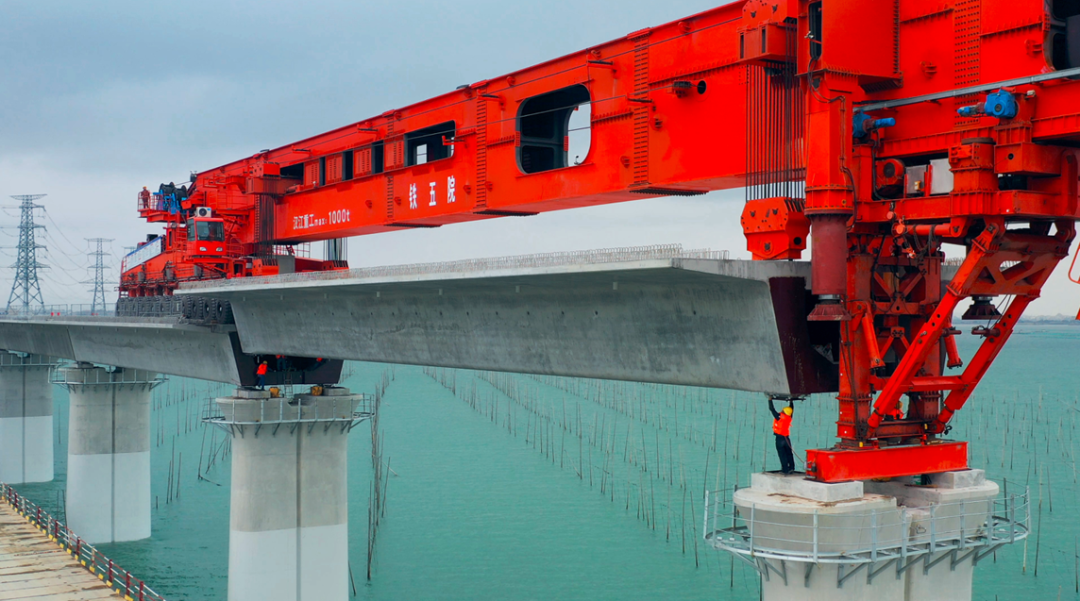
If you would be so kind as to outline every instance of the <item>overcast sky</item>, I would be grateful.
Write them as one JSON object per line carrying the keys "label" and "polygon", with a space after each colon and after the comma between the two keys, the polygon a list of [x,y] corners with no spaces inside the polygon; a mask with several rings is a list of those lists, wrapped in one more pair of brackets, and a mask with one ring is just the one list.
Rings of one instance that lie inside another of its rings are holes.
{"label": "overcast sky", "polygon": [[[548,0],[528,4],[498,0],[398,0],[394,2],[323,0],[316,2],[188,0],[184,2],[0,0],[0,57],[0,200],[15,194],[44,193],[47,254],[40,259],[51,267],[40,274],[46,303],[90,302],[87,237],[111,238],[107,296],[114,301],[120,254],[157,228],[139,220],[134,206],[138,189],[186,179],[190,171],[203,170],[454,89],[715,6],[716,0],[621,1],[617,0]],[[363,237],[349,240],[350,265],[363,266],[662,243],[731,251],[734,257],[747,257],[739,223],[741,190],[687,199],[656,199],[541,215]],[[1076,314],[1080,288],[1068,281],[1061,267],[1031,314]],[[0,273],[0,306],[6,305],[12,274]],[[17,231],[11,227],[0,232],[0,247],[15,246]],[[0,212],[0,225],[17,225],[17,211]],[[0,264],[13,264],[16,251],[4,247]]]}

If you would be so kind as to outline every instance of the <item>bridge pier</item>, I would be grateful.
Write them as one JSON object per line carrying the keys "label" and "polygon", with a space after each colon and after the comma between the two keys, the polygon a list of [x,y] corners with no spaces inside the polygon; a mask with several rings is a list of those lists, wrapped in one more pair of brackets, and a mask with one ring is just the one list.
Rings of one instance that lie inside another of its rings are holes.
{"label": "bridge pier", "polygon": [[773,473],[753,474],[750,487],[735,491],[732,510],[718,512],[716,506],[730,502],[726,499],[714,499],[707,509],[705,536],[714,546],[736,554],[760,573],[763,601],[861,600],[871,598],[887,601],[962,601],[971,599],[974,570],[979,561],[1003,545],[1022,539],[1028,534],[1027,492],[996,500],[1000,487],[986,479],[982,470],[966,470],[933,475],[929,485],[915,485],[913,478],[898,478],[887,482],[859,481],[829,484],[806,480],[801,473],[788,476]]}
{"label": "bridge pier", "polygon": [[70,403],[68,467],[66,501],[66,514],[69,527],[91,544],[130,541],[147,538],[151,535],[150,442],[150,392],[162,380],[153,372],[120,368],[108,369],[85,363],[80,363],[62,370],[56,381],[69,391]]}
{"label": "bridge pier", "polygon": [[228,589],[228,601],[344,601],[348,595],[347,435],[354,425],[371,416],[369,399],[343,388],[326,388],[319,395],[301,394],[292,399],[272,398],[270,391],[238,389],[234,396],[216,399],[222,415],[207,421],[232,434],[231,506]]}
{"label": "bridge pier", "polygon": [[40,355],[0,351],[0,482],[15,484],[51,481],[54,477],[53,428],[53,408],[52,387],[49,380],[50,369],[56,364],[51,358]]}

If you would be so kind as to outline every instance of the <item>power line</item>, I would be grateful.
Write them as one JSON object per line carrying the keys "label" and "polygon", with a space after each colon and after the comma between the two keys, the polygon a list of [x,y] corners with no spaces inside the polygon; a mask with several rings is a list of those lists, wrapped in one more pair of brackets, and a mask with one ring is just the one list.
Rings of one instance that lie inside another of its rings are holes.
{"label": "power line", "polygon": [[46,233],[43,240],[46,247],[45,252],[47,253],[48,259],[53,260],[55,264],[51,268],[59,267],[67,271],[77,271],[81,272],[92,266],[92,263],[86,260],[86,255],[85,250],[81,251],[79,255],[73,256],[63,252],[57,252],[56,239]]}
{"label": "power line", "polygon": [[37,262],[37,249],[45,247],[36,243],[35,234],[37,229],[44,229],[44,226],[34,224],[34,209],[44,209],[43,205],[34,204],[35,200],[42,198],[46,194],[36,194],[32,195],[17,195],[10,197],[20,202],[20,213],[18,257],[14,266],[15,276],[6,311],[10,314],[13,305],[21,305],[22,314],[29,314],[31,304],[36,304],[44,312],[44,305],[37,273],[37,269],[48,267]]}
{"label": "power line", "polygon": [[[51,223],[53,227],[74,251],[74,255],[81,255],[82,251],[80,247],[70,240],[56,222],[52,219],[51,214],[47,211],[43,211],[44,216]],[[61,252],[67,253],[61,249]],[[58,243],[56,247],[60,247]]]}

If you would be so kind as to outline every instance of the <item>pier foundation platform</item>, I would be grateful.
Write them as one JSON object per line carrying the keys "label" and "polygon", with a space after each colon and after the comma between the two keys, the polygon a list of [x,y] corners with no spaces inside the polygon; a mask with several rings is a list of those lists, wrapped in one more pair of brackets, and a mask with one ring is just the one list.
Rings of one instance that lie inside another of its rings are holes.
{"label": "pier foundation platform", "polygon": [[1000,498],[998,485],[985,479],[983,471],[974,469],[931,475],[928,484],[917,484],[915,478],[898,478],[886,481],[823,483],[804,479],[802,474],[753,473],[750,487],[735,491],[734,495],[712,493],[706,503],[705,539],[715,547],[732,553],[760,573],[763,601],[860,600],[870,598],[886,601],[970,601],[974,571],[979,562],[1001,546],[1026,538],[1029,528],[1027,492]]}
{"label": "pier foundation platform", "polygon": [[58,370],[54,382],[67,388],[70,397],[69,438],[66,511],[69,527],[80,533],[85,540],[94,544],[139,540],[151,535],[150,420],[150,391],[162,381],[155,373],[142,370],[100,367],[80,362],[74,366]]}
{"label": "pier foundation platform", "polygon": [[56,362],[48,357],[31,354],[0,351],[0,482],[15,484],[52,481],[54,474],[53,431],[53,398],[49,375]]}
{"label": "pier foundation platform", "polygon": [[271,391],[238,389],[233,396],[216,399],[221,415],[206,420],[232,435],[232,463],[228,595],[229,601],[345,601],[348,596],[348,567],[347,437],[350,429],[371,416],[371,399],[338,387],[313,387],[314,394],[301,394],[291,398],[273,397]]}

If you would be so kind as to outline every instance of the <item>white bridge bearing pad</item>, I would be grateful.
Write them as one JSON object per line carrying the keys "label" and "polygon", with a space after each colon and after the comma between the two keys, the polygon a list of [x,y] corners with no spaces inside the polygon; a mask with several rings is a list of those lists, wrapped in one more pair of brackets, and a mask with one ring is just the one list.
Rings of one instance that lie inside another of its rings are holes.
{"label": "white bridge bearing pad", "polygon": [[824,483],[806,479],[805,474],[797,473],[786,475],[778,473],[753,473],[751,477],[751,490],[760,493],[785,495],[825,503],[832,503],[851,500],[861,500],[864,495],[864,489],[863,482],[859,481],[836,483]]}
{"label": "white bridge bearing pad", "polygon": [[[827,484],[805,480],[801,474],[785,475],[770,473],[752,474],[752,486],[736,491],[733,499],[737,516],[745,525],[741,541],[753,549],[750,556],[762,575],[763,600],[768,601],[835,601],[873,598],[879,601],[963,601],[972,599],[973,561],[952,562],[957,541],[987,536],[986,526],[993,511],[998,485],[986,479],[982,470],[971,469],[932,475],[930,485],[917,485],[914,477],[898,478],[883,482],[874,481]],[[924,569],[921,563],[896,578],[894,569],[870,579],[871,570],[882,570],[882,563],[894,560],[898,549],[904,547],[922,552],[936,546],[925,558],[934,565]],[[989,547],[976,541],[970,554]],[[871,561],[861,567],[865,572],[854,572],[857,561]],[[875,561],[871,552],[876,549],[881,553]],[[1008,537],[995,540],[1008,542]]]}
{"label": "white bridge bearing pad", "polygon": [[823,556],[871,546],[872,529],[887,539],[898,539],[901,534],[901,514],[894,497],[878,494],[865,494],[861,482],[828,484],[804,480],[801,475],[753,474],[751,487],[736,491],[733,500],[740,517],[750,522],[755,548],[781,553],[812,554],[815,550]]}
{"label": "white bridge bearing pad", "polygon": [[999,487],[996,483],[986,480],[984,469],[969,469],[931,475],[931,485],[925,486],[915,485],[913,478],[897,478],[884,482],[869,481],[864,484],[867,492],[897,497],[898,504],[911,510],[915,508],[925,508],[935,505],[955,505],[961,501],[986,503],[989,512],[990,500],[998,497]]}

